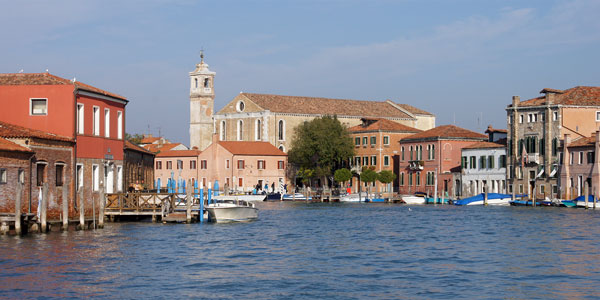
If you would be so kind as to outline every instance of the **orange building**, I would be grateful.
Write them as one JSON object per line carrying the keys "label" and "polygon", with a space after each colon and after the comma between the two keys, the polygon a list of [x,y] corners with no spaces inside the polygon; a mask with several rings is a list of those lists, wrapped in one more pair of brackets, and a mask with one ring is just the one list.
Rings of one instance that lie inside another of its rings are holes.
{"label": "orange building", "polygon": [[[373,167],[376,172],[384,170],[388,170],[398,174],[399,158],[400,148],[399,141],[403,138],[422,131],[387,119],[377,118],[361,118],[362,124],[351,127],[348,130],[355,145],[355,156],[352,164],[355,170],[360,169],[362,166]],[[397,192],[399,184],[398,178],[392,183],[392,187],[385,186],[379,182],[372,183],[376,191],[385,192],[389,192],[391,188]],[[358,192],[358,178],[353,178],[351,182],[352,192]],[[362,188],[363,192],[366,187]]]}

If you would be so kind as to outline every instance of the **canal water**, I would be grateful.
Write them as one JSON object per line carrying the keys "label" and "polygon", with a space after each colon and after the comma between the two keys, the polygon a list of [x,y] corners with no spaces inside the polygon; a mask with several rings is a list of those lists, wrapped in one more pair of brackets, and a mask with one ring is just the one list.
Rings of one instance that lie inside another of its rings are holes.
{"label": "canal water", "polygon": [[511,299],[564,299],[600,297],[600,211],[560,208],[413,206],[390,204],[373,204],[260,202],[260,220],[249,223],[225,224],[191,224],[107,223],[104,230],[29,235],[24,238],[0,236],[0,298],[56,298],[132,299],[149,298],[272,299]]}

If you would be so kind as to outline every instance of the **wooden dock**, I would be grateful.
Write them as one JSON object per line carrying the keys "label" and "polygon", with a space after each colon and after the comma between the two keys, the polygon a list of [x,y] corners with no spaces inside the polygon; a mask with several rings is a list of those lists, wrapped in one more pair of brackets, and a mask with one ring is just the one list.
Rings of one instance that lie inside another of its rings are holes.
{"label": "wooden dock", "polygon": [[151,217],[153,221],[174,222],[186,222],[197,221],[199,218],[199,204],[198,199],[194,199],[189,195],[185,195],[170,193],[135,193],[119,193],[106,195],[106,204],[104,213],[109,219],[114,220],[124,217]]}

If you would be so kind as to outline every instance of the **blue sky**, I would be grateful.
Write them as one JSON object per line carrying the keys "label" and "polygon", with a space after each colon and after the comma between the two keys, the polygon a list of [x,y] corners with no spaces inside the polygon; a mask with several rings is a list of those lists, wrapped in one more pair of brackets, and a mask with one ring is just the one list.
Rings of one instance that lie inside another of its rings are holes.
{"label": "blue sky", "polygon": [[127,110],[127,132],[159,134],[175,141],[189,144],[189,73],[199,61],[199,50],[204,47],[206,61],[217,74],[215,81],[215,108],[219,110],[241,91],[247,92],[369,100],[391,100],[412,105],[437,114],[437,125],[452,124],[482,132],[490,124],[498,128],[506,128],[505,108],[514,94],[526,99],[536,97],[542,88],[566,89],[578,85],[600,85],[600,17],[600,0],[555,1],[439,0],[358,1],[348,0],[280,1],[191,1],[184,0],[74,1],[32,1],[2,1],[0,41],[0,72],[42,72],[48,69],[52,74],[84,82],[127,97],[130,101]]}

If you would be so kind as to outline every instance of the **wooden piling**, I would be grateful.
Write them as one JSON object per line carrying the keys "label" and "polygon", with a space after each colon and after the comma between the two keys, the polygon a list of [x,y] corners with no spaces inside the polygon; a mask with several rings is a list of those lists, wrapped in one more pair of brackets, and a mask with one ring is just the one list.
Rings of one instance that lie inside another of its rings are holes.
{"label": "wooden piling", "polygon": [[21,200],[22,196],[23,184],[22,183],[18,183],[17,185],[15,203],[15,222],[14,220],[15,231],[17,235],[21,235],[22,234],[21,221],[21,215],[22,217],[21,208]]}
{"label": "wooden piling", "polygon": [[485,187],[484,202],[484,206],[487,206],[488,204],[488,192],[487,187]]}
{"label": "wooden piling", "polygon": [[85,228],[84,201],[84,191],[83,187],[80,187],[79,190],[79,209],[80,213],[79,220],[80,221],[79,228],[80,230],[84,230]]}
{"label": "wooden piling", "polygon": [[191,223],[192,215],[191,210],[192,194],[191,192],[192,188],[192,184],[191,180],[188,180],[188,184],[186,190],[186,221],[188,224]]}
{"label": "wooden piling", "polygon": [[106,201],[106,195],[104,191],[104,189],[101,189],[99,196],[99,209],[98,224],[98,228],[104,228],[105,209]]}
{"label": "wooden piling", "polygon": [[588,209],[588,203],[589,187],[587,181],[584,186],[585,200],[585,209]]}
{"label": "wooden piling", "polygon": [[47,232],[47,212],[48,192],[48,184],[46,181],[43,185],[42,191],[42,195],[41,208],[37,208],[40,209],[40,215],[41,221],[40,219],[41,231],[43,233]]}
{"label": "wooden piling", "polygon": [[69,215],[68,200],[68,189],[67,184],[64,184],[62,190],[62,230],[67,232],[68,228]]}

